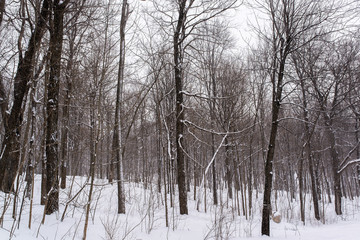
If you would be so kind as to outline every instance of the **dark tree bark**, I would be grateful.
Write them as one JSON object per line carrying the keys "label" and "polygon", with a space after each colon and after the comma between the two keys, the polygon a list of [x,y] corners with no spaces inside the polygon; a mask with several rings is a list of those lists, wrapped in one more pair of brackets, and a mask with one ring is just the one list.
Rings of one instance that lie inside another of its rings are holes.
{"label": "dark tree bark", "polygon": [[4,127],[7,126],[7,121],[8,115],[6,111],[7,110],[8,102],[6,94],[5,87],[3,82],[3,78],[1,72],[0,74],[0,110],[2,122],[0,127]]}
{"label": "dark tree bark", "polygon": [[74,53],[75,38],[76,34],[71,34],[71,38],[69,44],[69,58],[67,61],[66,72],[65,76],[66,80],[65,93],[65,97],[63,106],[62,111],[63,111],[62,122],[61,146],[61,156],[60,177],[61,181],[60,185],[62,189],[65,189],[66,185],[67,164],[68,160],[68,143],[70,115],[70,108],[72,88],[72,77],[73,77],[72,73],[73,69]]}
{"label": "dark tree bark", "polygon": [[334,87],[335,91],[334,92],[332,107],[330,111],[327,108],[327,100],[328,102],[327,96],[322,93],[315,78],[311,78],[316,95],[316,96],[320,106],[321,113],[324,119],[325,129],[325,133],[328,139],[330,145],[329,147],[331,160],[331,164],[333,175],[334,180],[333,184],[335,200],[335,211],[337,215],[342,215],[341,204],[341,198],[342,194],[341,189],[341,174],[339,171],[339,156],[338,152],[336,148],[336,137],[335,135],[332,116],[334,116],[333,111],[335,111],[334,106],[337,106],[339,104],[338,99],[338,85],[339,83],[337,78]]}
{"label": "dark tree bark", "polygon": [[[275,151],[275,146],[278,126],[279,124],[278,120],[281,107],[283,85],[284,83],[284,73],[286,61],[288,56],[290,52],[290,48],[292,39],[288,32],[285,33],[285,36],[281,36],[282,34],[276,29],[276,25],[275,21],[278,20],[273,19],[274,23],[273,28],[274,26],[273,45],[272,53],[273,55],[273,59],[271,65],[272,70],[271,70],[272,94],[272,118],[270,136],[265,165],[265,181],[263,203],[262,220],[262,224],[261,231],[262,235],[266,235],[270,236],[270,226],[271,204],[271,198],[273,174],[273,163]],[[290,13],[284,11],[284,18]],[[274,8],[272,11],[276,11]],[[286,8],[285,6],[282,7]]]}
{"label": "dark tree bark", "polygon": [[[213,191],[213,201],[214,205],[218,205],[217,187],[216,167],[216,161],[213,161],[212,166],[212,177],[213,187],[212,185]],[[212,156],[216,155],[215,154],[215,134],[213,133],[211,133],[212,151]]]}
{"label": "dark tree bark", "polygon": [[326,127],[325,131],[328,137],[328,139],[330,143],[330,152],[334,181],[333,185],[334,189],[335,203],[335,211],[337,215],[342,215],[341,202],[342,193],[341,192],[341,175],[339,171],[339,158],[338,153],[336,149],[336,141],[335,134],[333,130],[333,126],[332,121],[324,110],[323,109],[324,113],[325,127]]}
{"label": "dark tree bark", "polygon": [[[314,2],[291,0],[267,0],[267,9],[271,22],[271,32],[268,38],[265,38],[272,48],[270,54],[271,57],[269,69],[269,73],[273,88],[272,92],[273,96],[272,101],[272,119],[270,136],[265,167],[265,184],[263,204],[262,223],[262,234],[270,236],[270,225],[269,216],[271,213],[271,198],[272,178],[273,164],[275,145],[278,126],[278,122],[281,106],[283,85],[286,83],[284,76],[285,67],[289,54],[295,50],[303,47],[307,44],[320,36],[319,32],[322,32],[322,23],[328,19],[333,12],[332,9],[324,9],[323,2],[319,1]],[[299,38],[300,36],[304,37],[302,42]]]}
{"label": "dark tree bark", "polygon": [[232,179],[233,171],[234,171],[231,166],[231,155],[232,155],[231,151],[231,147],[229,144],[228,138],[226,138],[225,141],[225,157],[226,179],[228,191],[228,196],[231,200],[233,198],[232,183]]}
{"label": "dark tree bark", "polygon": [[177,178],[178,182],[179,196],[180,214],[188,214],[187,201],[186,176],[185,171],[185,163],[184,154],[182,148],[184,145],[184,141],[183,137],[184,131],[184,110],[183,105],[184,101],[183,96],[183,50],[182,44],[184,40],[185,34],[186,7],[186,0],[179,1],[178,17],[176,27],[173,38],[174,40],[173,46],[174,54],[174,69],[175,77],[176,111],[176,145],[177,171],[178,175]]}
{"label": "dark tree bark", "polygon": [[314,212],[316,220],[320,220],[320,215],[317,189],[316,180],[314,168],[314,159],[311,146],[311,135],[312,135],[309,124],[308,104],[305,85],[304,80],[305,78],[297,69],[298,75],[300,78],[300,82],[302,94],[303,112],[304,123],[305,131],[305,148],[307,155],[308,160],[310,177],[311,181],[311,188],[314,207]]}
{"label": "dark tree bark", "polygon": [[281,67],[279,73],[277,77],[273,82],[273,89],[272,112],[272,120],[270,136],[267,154],[265,166],[265,181],[263,202],[262,221],[262,227],[261,229],[262,235],[266,235],[270,236],[270,225],[271,205],[272,180],[273,176],[273,162],[275,150],[275,146],[278,126],[279,112],[280,112],[282,91],[283,79],[284,75],[283,73],[285,65],[285,59],[283,59],[280,66]]}
{"label": "dark tree bark", "polygon": [[[3,83],[3,78],[1,72],[0,75],[0,110],[2,121],[2,123],[4,127],[7,126],[7,118],[8,114],[6,112],[7,107],[8,103],[6,94],[5,89],[5,87]],[[5,11],[5,0],[0,0],[0,27],[1,27],[3,19],[3,15]]]}
{"label": "dark tree bark", "polygon": [[3,16],[5,11],[5,0],[0,0],[0,27],[1,25],[3,20]]}
{"label": "dark tree bark", "polygon": [[63,122],[62,126],[61,145],[61,164],[60,168],[61,188],[64,189],[66,188],[66,181],[67,165],[68,146],[69,120],[70,114],[69,110],[70,102],[71,99],[70,94],[72,90],[72,84],[70,79],[67,79],[67,82],[65,99],[63,107]]}
{"label": "dark tree bark", "polygon": [[[213,99],[209,102],[211,118],[211,123],[213,128],[215,128],[215,121],[216,123],[215,116],[216,103],[217,89],[216,80],[213,59],[210,60],[212,66],[210,66],[210,75],[211,80],[209,92],[212,94]],[[216,166],[216,161],[214,160],[212,164],[212,176],[213,186],[212,184],[213,192],[213,199],[214,205],[218,205],[217,187]],[[212,152],[212,156],[216,155],[215,154],[215,134],[211,133]]]}
{"label": "dark tree bark", "polygon": [[17,71],[14,80],[14,92],[13,94],[14,98],[12,107],[8,116],[6,116],[5,127],[5,135],[1,150],[3,154],[0,160],[0,190],[7,192],[11,191],[11,187],[18,171],[19,154],[20,146],[19,142],[20,138],[20,127],[22,122],[23,114],[22,106],[29,89],[29,81],[32,79],[35,56],[39,49],[41,40],[46,30],[46,23],[49,16],[49,0],[44,0],[39,17],[37,20],[35,28],[31,35],[25,55],[19,59]]}
{"label": "dark tree bark", "polygon": [[304,179],[303,175],[304,171],[304,155],[302,152],[301,157],[299,164],[298,177],[299,175],[299,192],[300,210],[300,218],[303,223],[304,225],[305,223],[305,211],[304,194],[303,195],[304,189]]}
{"label": "dark tree bark", "polygon": [[91,90],[90,97],[90,128],[90,171],[89,175],[90,181],[90,188],[88,196],[88,200],[86,206],[85,221],[83,235],[83,240],[86,240],[87,234],[88,225],[90,210],[90,204],[91,204],[94,185],[95,174],[96,154],[96,135],[95,112],[96,90],[94,89],[95,90]]}
{"label": "dark tree bark", "polygon": [[[314,167],[314,157],[312,152],[311,141],[312,135],[315,129],[314,127],[311,131],[310,124],[308,105],[307,87],[305,83],[306,79],[316,78],[313,69],[313,65],[314,63],[307,59],[304,59],[304,54],[299,54],[293,53],[292,58],[297,75],[299,79],[301,90],[303,114],[304,126],[304,142],[301,163],[299,164],[303,165],[304,157],[305,159],[304,153],[308,161],[308,165],[311,183],[311,190],[313,198],[315,219],[320,220],[320,215],[318,199],[319,195],[317,191],[316,174]],[[300,200],[303,201],[302,195],[303,187],[303,174],[301,171],[299,174],[299,180],[301,188],[300,191]],[[301,215],[301,220],[305,223],[304,209],[302,206]],[[314,57],[317,58],[317,56]]]}
{"label": "dark tree bark", "polygon": [[[360,116],[358,115],[356,115],[355,133],[355,135],[356,142],[359,142],[360,138],[359,136],[360,128],[359,124],[360,120]],[[360,164],[358,164],[357,167],[357,180],[360,187]],[[360,159],[360,148],[358,147],[357,146],[356,153],[357,159]]]}
{"label": "dark tree bark", "polygon": [[49,59],[46,59],[45,68],[44,84],[44,88],[43,92],[44,96],[42,107],[44,122],[43,120],[42,129],[43,135],[41,149],[41,155],[40,153],[41,159],[41,194],[40,203],[41,205],[45,205],[47,197],[46,186],[46,181],[47,177],[46,172],[46,133],[47,129],[46,127],[47,123],[46,118],[46,113],[47,93],[47,88],[49,80],[50,70],[49,65],[50,67]]}
{"label": "dark tree bark", "polygon": [[129,5],[127,0],[123,0],[122,5],[121,19],[120,26],[120,57],[118,74],[117,85],[116,103],[115,116],[114,128],[113,139],[113,152],[116,165],[117,174],[118,200],[118,213],[125,214],[125,198],[124,185],[123,174],[122,151],[122,140],[121,127],[122,127],[120,114],[122,107],[122,95],[124,78],[125,62],[125,29],[127,20],[130,13],[129,10]]}
{"label": "dark tree bark", "polygon": [[63,2],[59,0],[55,0],[52,6],[53,13],[53,17],[50,22],[50,44],[49,48],[50,56],[50,74],[47,92],[47,99],[46,108],[47,116],[46,123],[47,121],[46,132],[46,173],[47,177],[46,182],[47,201],[46,208],[46,214],[51,214],[59,209],[59,182],[58,169],[59,165],[58,154],[58,106],[59,88],[61,64],[61,59],[63,35],[63,19],[66,6],[68,1]]}

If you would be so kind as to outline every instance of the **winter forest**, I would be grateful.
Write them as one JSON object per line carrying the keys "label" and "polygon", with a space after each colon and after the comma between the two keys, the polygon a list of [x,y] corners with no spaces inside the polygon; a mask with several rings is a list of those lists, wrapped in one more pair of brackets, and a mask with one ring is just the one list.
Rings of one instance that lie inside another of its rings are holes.
{"label": "winter forest", "polygon": [[0,239],[187,239],[326,239],[324,233],[339,239],[357,239],[360,219],[360,2],[355,0],[66,0],[0,0]]}

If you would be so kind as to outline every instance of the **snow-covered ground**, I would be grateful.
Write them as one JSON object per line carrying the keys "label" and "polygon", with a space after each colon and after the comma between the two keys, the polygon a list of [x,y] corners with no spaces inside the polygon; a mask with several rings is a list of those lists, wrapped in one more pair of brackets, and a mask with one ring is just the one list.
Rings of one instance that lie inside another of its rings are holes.
{"label": "snow-covered ground", "polygon": [[[225,190],[222,194],[223,200],[219,207],[214,207],[209,199],[207,203],[207,212],[204,211],[204,202],[201,203],[200,211],[196,211],[196,203],[193,199],[193,193],[189,193],[189,215],[183,216],[178,214],[178,200],[175,196],[175,208],[171,208],[168,195],[168,210],[169,227],[166,227],[165,217],[164,196],[157,193],[156,188],[144,190],[141,184],[130,183],[126,185],[127,214],[117,215],[117,208],[116,185],[110,185],[104,180],[97,180],[91,205],[91,212],[87,234],[87,239],[131,239],[136,240],[183,239],[187,240],[210,239],[251,239],[256,240],[260,239],[317,240],[360,240],[360,202],[358,198],[352,201],[344,199],[343,210],[345,214],[341,217],[336,217],[332,204],[321,202],[321,210],[326,224],[317,222],[313,219],[310,198],[306,203],[306,223],[305,227],[299,220],[299,205],[297,201],[290,201],[287,193],[279,193],[275,205],[282,217],[282,222],[278,224],[271,221],[271,237],[262,237],[260,233],[261,219],[261,195],[259,192],[259,199],[254,200],[252,217],[240,216],[235,208],[236,201],[226,201]],[[16,222],[12,217],[13,201],[4,213],[5,200],[10,199],[1,192],[0,199],[0,210],[4,217],[3,223],[0,229],[0,239],[21,239],[25,240],[38,239],[82,239],[83,235],[85,218],[85,205],[88,200],[88,186],[68,205],[63,222],[61,218],[67,201],[73,197],[86,182],[86,178],[76,177],[71,188],[72,177],[68,179],[69,187],[60,193],[60,212],[45,217],[45,223],[41,224],[44,207],[39,204],[40,188],[40,179],[38,175],[36,179],[34,204],[33,208],[31,229],[28,228],[29,220],[30,201],[25,198],[20,219],[20,212],[22,197],[18,200]]]}

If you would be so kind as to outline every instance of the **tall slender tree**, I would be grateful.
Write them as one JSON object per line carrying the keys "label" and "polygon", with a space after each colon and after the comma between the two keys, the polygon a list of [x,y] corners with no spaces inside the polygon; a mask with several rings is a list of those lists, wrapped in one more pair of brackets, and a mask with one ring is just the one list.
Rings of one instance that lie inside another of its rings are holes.
{"label": "tall slender tree", "polygon": [[122,148],[122,124],[121,119],[123,87],[124,82],[125,60],[125,30],[127,21],[130,13],[129,8],[129,4],[127,0],[123,0],[122,3],[121,19],[120,24],[120,56],[118,72],[116,96],[116,104],[114,125],[113,142],[112,148],[113,152],[113,157],[115,160],[117,172],[118,200],[118,213],[125,213],[125,199],[124,184],[123,175]]}
{"label": "tall slender tree", "polygon": [[[314,40],[322,34],[321,29],[322,25],[329,17],[333,13],[332,9],[333,6],[331,2],[326,2],[321,1],[311,2],[303,0],[266,0],[265,4],[259,3],[264,8],[268,15],[271,32],[267,36],[261,32],[260,34],[270,48],[264,53],[268,58],[268,65],[267,70],[272,87],[272,108],[271,127],[265,166],[265,179],[262,218],[262,224],[261,231],[263,235],[270,235],[271,196],[273,177],[273,164],[275,153],[275,147],[282,101],[283,101],[283,92],[284,86],[289,82],[286,78],[286,66],[288,62],[289,55],[295,50],[305,45],[309,42]],[[305,41],[299,42],[300,36],[306,36]]]}
{"label": "tall slender tree", "polygon": [[63,1],[59,0],[55,0],[51,6],[52,8],[52,18],[50,18],[50,41],[49,45],[50,63],[50,75],[47,90],[47,94],[46,113],[47,117],[46,122],[47,122],[46,129],[46,176],[47,174],[46,185],[47,198],[46,209],[46,214],[51,214],[59,209],[59,181],[58,170],[59,166],[58,153],[58,138],[59,134],[58,125],[58,105],[61,64],[62,47],[64,26],[63,22],[66,7],[70,0]]}

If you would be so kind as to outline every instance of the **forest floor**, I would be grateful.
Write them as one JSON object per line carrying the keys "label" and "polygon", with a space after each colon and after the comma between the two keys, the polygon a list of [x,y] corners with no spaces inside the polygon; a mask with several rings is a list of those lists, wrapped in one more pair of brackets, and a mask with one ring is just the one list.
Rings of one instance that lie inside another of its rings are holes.
{"label": "forest floor", "polygon": [[[252,216],[243,216],[242,198],[247,198],[239,193],[240,210],[237,206],[237,201],[226,199],[225,190],[219,191],[222,198],[221,204],[216,207],[211,204],[211,193],[207,192],[208,196],[205,213],[205,204],[201,201],[199,212],[197,208],[197,202],[193,200],[193,192],[189,193],[188,200],[189,215],[181,216],[178,212],[178,198],[174,198],[175,207],[171,209],[169,194],[167,198],[168,204],[168,219],[169,227],[166,227],[165,206],[164,194],[160,194],[150,186],[145,190],[142,184],[129,183],[125,185],[126,191],[126,214],[117,215],[117,189],[116,184],[109,184],[104,180],[97,180],[92,200],[86,239],[92,240],[111,239],[150,240],[157,240],[168,239],[172,240],[227,239],[248,239],[256,240],[260,239],[315,240],[358,240],[360,224],[360,199],[349,200],[343,197],[343,217],[337,217],[334,213],[333,204],[326,202],[326,195],[321,202],[322,223],[314,220],[310,196],[306,198],[306,225],[299,221],[299,201],[289,199],[289,194],[285,192],[277,192],[277,200],[273,199],[273,204],[283,218],[280,224],[271,221],[271,237],[262,237],[260,233],[261,221],[261,194],[254,194]],[[40,239],[83,239],[85,214],[85,207],[88,200],[88,185],[70,203],[69,201],[86,183],[85,177],[68,178],[68,187],[60,192],[60,211],[49,216],[45,215],[45,223],[41,224],[43,216],[44,206],[39,205],[40,187],[40,177],[37,175],[35,183],[34,199],[31,223],[31,229],[29,225],[30,202],[28,198],[23,199],[21,193],[18,199],[16,210],[16,220],[12,219],[13,207],[13,195],[0,194],[0,209],[3,220],[0,230],[0,239],[21,239],[25,240]],[[68,207],[64,214],[65,206],[68,201]],[[201,191],[201,197],[206,193]],[[60,221],[63,214],[64,220]],[[3,206],[7,206],[6,211]]]}

